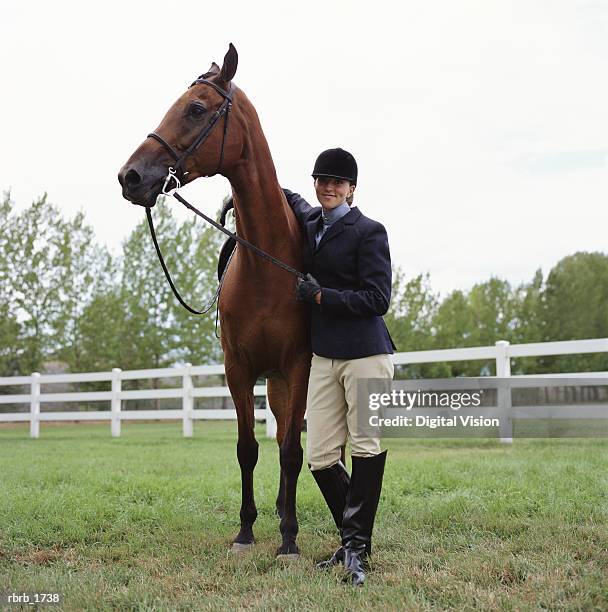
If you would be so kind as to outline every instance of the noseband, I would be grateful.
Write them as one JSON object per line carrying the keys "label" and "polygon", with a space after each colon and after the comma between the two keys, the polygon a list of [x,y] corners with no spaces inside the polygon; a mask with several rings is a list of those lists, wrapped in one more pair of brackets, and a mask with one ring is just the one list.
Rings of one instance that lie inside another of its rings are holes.
{"label": "noseband", "polygon": [[204,75],[193,82],[190,87],[199,84],[205,84],[210,86],[218,92],[224,99],[221,105],[213,114],[210,120],[202,129],[191,145],[181,154],[163,138],[154,131],[146,136],[154,139],[164,147],[175,161],[174,165],[170,166],[161,192],[166,195],[181,187],[187,174],[183,167],[184,163],[209,136],[215,126],[221,118],[225,116],[222,141],[219,162],[214,175],[218,173],[222,165],[224,156],[224,147],[228,126],[229,113],[232,107],[233,91],[234,87],[231,82],[227,92],[214,83],[203,77],[208,75]]}

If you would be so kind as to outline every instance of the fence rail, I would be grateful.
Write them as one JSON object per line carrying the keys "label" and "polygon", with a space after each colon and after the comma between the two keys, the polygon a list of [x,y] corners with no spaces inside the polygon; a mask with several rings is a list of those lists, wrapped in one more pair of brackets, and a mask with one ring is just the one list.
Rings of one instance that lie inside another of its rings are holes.
{"label": "fence rail", "polygon": [[[30,376],[0,377],[0,386],[30,386],[30,392],[23,394],[0,395],[0,404],[29,404],[30,412],[16,413],[0,413],[0,422],[30,422],[30,437],[38,438],[40,434],[40,423],[51,421],[79,421],[102,420],[110,421],[112,437],[120,437],[122,421],[157,419],[182,420],[183,436],[192,437],[194,420],[236,420],[236,411],[232,409],[194,409],[194,398],[230,397],[228,387],[194,387],[192,378],[196,376],[221,375],[225,374],[223,364],[194,366],[186,364],[179,367],[121,371],[118,367],[109,372],[62,374],[46,374],[34,373]],[[498,341],[494,346],[472,347],[395,353],[393,363],[397,365],[490,359],[495,360],[497,377],[511,377],[511,358],[608,352],[608,338],[510,345],[508,341]],[[110,401],[111,411],[40,412],[40,403],[79,402]],[[111,382],[111,390],[96,392],[41,393],[41,384]],[[162,410],[122,410],[122,402],[137,399],[168,399],[182,398],[182,409]],[[121,381],[155,379],[160,378],[181,378],[181,387],[143,390],[123,390]],[[276,436],[276,423],[270,409],[255,409],[255,418],[266,422],[267,436]],[[606,372],[592,373],[546,374],[542,376],[576,377],[606,376]],[[256,397],[265,397],[268,406],[266,385],[256,385],[253,392]],[[512,427],[501,432],[501,441],[512,442]]]}

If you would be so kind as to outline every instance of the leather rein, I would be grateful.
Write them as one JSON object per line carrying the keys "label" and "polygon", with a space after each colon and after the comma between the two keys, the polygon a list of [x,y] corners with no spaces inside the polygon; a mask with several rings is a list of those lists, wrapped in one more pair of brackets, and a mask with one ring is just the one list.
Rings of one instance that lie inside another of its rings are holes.
{"label": "leather rein", "polygon": [[[224,127],[219,162],[215,174],[219,173],[224,157],[224,148],[228,125],[229,114],[232,106],[234,87],[231,82],[228,92],[205,78],[209,73],[196,79],[189,87],[199,84],[209,85],[225,98],[221,105],[213,114],[210,120],[202,129],[191,145],[181,154],[162,137],[154,131],[147,135],[161,144],[168,152],[175,161],[174,165],[169,167],[162,190],[163,195],[173,195],[179,202],[209,223],[214,227],[244,246],[256,253],[268,261],[301,279],[305,279],[306,275],[269,254],[250,242],[227,229],[200,211],[176,192],[182,185],[188,173],[184,169],[184,163],[207,139],[219,121],[224,117]],[[150,207],[146,207],[146,217],[157,255],[163,271],[175,297],[184,308],[193,314],[205,314],[212,308],[222,286],[223,274],[218,289],[209,305],[204,310],[195,310],[184,301],[173,282],[158,244]]]}

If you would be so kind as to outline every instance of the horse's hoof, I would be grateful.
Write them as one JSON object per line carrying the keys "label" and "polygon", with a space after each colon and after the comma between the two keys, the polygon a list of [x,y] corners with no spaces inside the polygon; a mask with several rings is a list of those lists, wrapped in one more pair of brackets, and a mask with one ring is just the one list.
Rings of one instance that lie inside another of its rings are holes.
{"label": "horse's hoof", "polygon": [[284,562],[287,563],[291,563],[296,561],[300,559],[300,557],[301,557],[299,553],[292,553],[284,554],[278,553],[276,557],[278,561]]}
{"label": "horse's hoof", "polygon": [[231,549],[233,553],[241,553],[251,549],[254,545],[254,543],[249,543],[245,544],[236,542],[234,542]]}
{"label": "horse's hoof", "polygon": [[296,543],[291,543],[289,544],[283,544],[277,549],[276,553],[276,557],[290,561],[296,559],[298,559],[300,555],[300,551]]}

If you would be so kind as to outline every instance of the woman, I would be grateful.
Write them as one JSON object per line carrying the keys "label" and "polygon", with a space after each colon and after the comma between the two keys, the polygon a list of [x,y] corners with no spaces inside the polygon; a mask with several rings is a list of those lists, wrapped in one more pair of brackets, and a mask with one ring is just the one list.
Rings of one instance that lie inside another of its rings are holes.
{"label": "woman", "polygon": [[[350,207],[357,182],[358,169],[354,157],[342,148],[325,150],[317,158],[312,175],[320,207],[313,207],[297,194],[284,189],[288,203],[306,232],[307,244],[305,256],[307,280],[298,280],[297,298],[311,304],[311,337],[313,350],[307,400],[307,457],[309,466],[341,534],[342,546],[326,561],[317,567],[329,567],[343,562],[353,585],[361,585],[365,579],[364,558],[371,553],[371,536],[381,490],[386,454],[381,452],[379,439],[362,435],[357,429],[357,378],[393,378],[394,369],[390,355],[395,347],[381,316],[388,311],[391,291],[391,261],[386,230],[381,224],[365,216],[355,207]],[[352,474],[350,478],[341,460],[341,452],[348,439],[351,448]]]}

